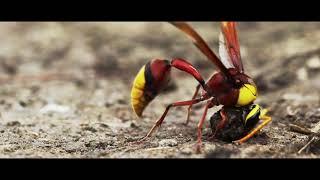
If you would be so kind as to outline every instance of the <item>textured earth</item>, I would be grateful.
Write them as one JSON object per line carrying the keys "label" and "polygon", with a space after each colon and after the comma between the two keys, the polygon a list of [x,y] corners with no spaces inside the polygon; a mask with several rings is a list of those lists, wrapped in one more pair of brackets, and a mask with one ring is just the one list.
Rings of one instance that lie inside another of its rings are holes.
{"label": "textured earth", "polygon": [[[181,107],[171,110],[160,129],[146,143],[134,144],[136,140],[144,136],[163,112],[167,104],[181,100],[187,100],[191,98],[197,84],[193,78],[175,70],[173,72],[174,79],[170,87],[146,108],[143,118],[137,119],[130,106],[130,96],[131,84],[140,67],[153,58],[166,58],[179,57],[189,59],[207,79],[216,69],[192,44],[186,37],[166,22],[94,22],[81,23],[29,22],[12,23],[0,23],[0,64],[0,158],[204,158],[320,158],[320,140],[316,137],[304,150],[300,151],[312,137],[292,130],[290,125],[295,124],[320,133],[320,23],[314,22],[240,22],[238,27],[240,40],[242,57],[246,72],[253,77],[259,89],[259,96],[256,102],[268,110],[273,121],[246,143],[237,145],[216,140],[211,142],[208,137],[211,132],[209,126],[209,119],[221,106],[210,109],[203,135],[203,150],[201,154],[196,154],[194,146],[197,138],[196,127],[203,111],[203,104],[194,106],[190,124],[185,125],[187,108]],[[207,40],[214,51],[218,51],[219,22],[193,22],[193,26]]]}

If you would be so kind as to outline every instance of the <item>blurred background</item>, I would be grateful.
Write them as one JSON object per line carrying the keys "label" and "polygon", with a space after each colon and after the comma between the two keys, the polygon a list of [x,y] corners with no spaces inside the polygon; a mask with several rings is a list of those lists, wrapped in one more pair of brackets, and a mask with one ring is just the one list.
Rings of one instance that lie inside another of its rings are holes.
{"label": "blurred background", "polygon": [[[195,112],[192,117],[194,122],[187,127],[180,125],[185,121],[186,108],[178,108],[169,113],[166,123],[154,142],[146,146],[151,148],[158,147],[169,142],[170,150],[153,152],[145,151],[146,147],[129,151],[129,143],[133,137],[143,136],[162,113],[166,104],[176,101],[190,99],[197,84],[193,79],[181,72],[173,71],[174,79],[169,88],[148,107],[142,120],[137,120],[130,107],[130,97],[131,83],[142,65],[155,58],[170,59],[174,57],[188,58],[206,79],[217,69],[196,49],[188,38],[168,23],[162,22],[4,22],[0,24],[0,110],[1,114],[0,127],[0,157],[106,157],[167,157],[194,156],[190,153],[180,154],[181,147],[186,153],[194,141],[196,124],[202,112],[201,106],[195,108]],[[320,117],[320,100],[319,96],[320,82],[320,22],[240,22],[238,28],[241,47],[241,54],[246,72],[254,79],[259,89],[258,103],[270,109],[270,113],[273,117],[273,122],[266,130],[270,144],[247,145],[254,153],[258,147],[265,155],[273,151],[273,156],[290,156],[303,144],[307,137],[293,134],[286,129],[288,123],[300,123],[310,128],[315,127]],[[190,22],[209,44],[214,52],[218,53],[219,22]],[[276,153],[289,144],[293,146],[283,153]],[[307,156],[317,156],[320,152],[312,150]],[[243,155],[242,151],[234,156],[256,156],[249,153]],[[162,142],[162,138],[172,140]],[[218,109],[214,109],[209,112],[213,113]],[[177,138],[182,133],[183,138]]]}

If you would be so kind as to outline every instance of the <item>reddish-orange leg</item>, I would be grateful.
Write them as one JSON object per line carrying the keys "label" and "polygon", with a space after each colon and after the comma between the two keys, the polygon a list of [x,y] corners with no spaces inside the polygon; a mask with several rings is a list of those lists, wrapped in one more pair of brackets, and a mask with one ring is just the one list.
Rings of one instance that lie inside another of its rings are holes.
{"label": "reddish-orange leg", "polygon": [[223,108],[220,110],[220,112],[221,120],[217,126],[216,131],[215,129],[214,136],[215,136],[217,132],[223,128],[224,128],[224,127],[226,124],[228,120],[227,114],[225,112]]}
{"label": "reddish-orange leg", "polygon": [[[187,120],[185,124],[188,125],[188,124],[190,120],[190,115],[193,104],[192,104],[188,107],[187,116]],[[197,96],[201,85],[199,85],[201,84],[197,85],[196,89],[192,98],[192,100],[196,98]]]}
{"label": "reddish-orange leg", "polygon": [[228,120],[227,114],[225,112],[223,108],[220,110],[220,113],[221,119],[219,123],[216,127],[215,132],[208,138],[211,140],[213,140],[215,137],[218,131],[222,129],[226,124]]}
{"label": "reddish-orange leg", "polygon": [[271,122],[272,118],[268,116],[264,115],[266,116],[264,116],[260,118],[263,122],[257,127],[249,133],[249,134],[242,138],[236,141],[233,141],[233,143],[237,144],[241,144],[246,141],[252,137],[258,132],[265,126],[270,122]]}
{"label": "reddish-orange leg", "polygon": [[157,120],[153,127],[150,130],[147,135],[140,140],[140,142],[145,140],[147,138],[151,136],[151,135],[157,127],[160,127],[166,116],[171,107],[184,106],[185,106],[198,103],[207,99],[209,98],[207,96],[203,96],[201,97],[193,100],[177,102],[170,104],[166,107],[166,109],[159,120]]}
{"label": "reddish-orange leg", "polygon": [[207,104],[206,104],[204,112],[201,119],[198,124],[198,135],[196,147],[196,151],[199,153],[201,152],[202,138],[202,129],[207,113],[208,109],[213,107],[214,103],[213,105],[212,100],[207,101]]}

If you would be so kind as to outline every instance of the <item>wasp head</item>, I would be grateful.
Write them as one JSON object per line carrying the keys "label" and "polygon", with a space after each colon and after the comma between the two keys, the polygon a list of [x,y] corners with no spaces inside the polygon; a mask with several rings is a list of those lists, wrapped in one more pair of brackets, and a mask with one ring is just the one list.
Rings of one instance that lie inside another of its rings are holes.
{"label": "wasp head", "polygon": [[239,73],[233,76],[233,81],[234,85],[238,90],[239,88],[239,94],[236,106],[244,106],[253,103],[256,99],[258,94],[256,85],[255,84],[253,80],[247,75],[243,73]]}

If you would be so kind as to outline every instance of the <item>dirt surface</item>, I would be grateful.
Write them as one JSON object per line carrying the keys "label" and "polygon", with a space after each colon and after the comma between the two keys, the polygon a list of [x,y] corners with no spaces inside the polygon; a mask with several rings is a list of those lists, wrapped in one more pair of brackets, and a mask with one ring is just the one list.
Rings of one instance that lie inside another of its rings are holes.
{"label": "dirt surface", "polygon": [[[203,104],[194,107],[191,124],[185,125],[187,108],[176,108],[170,111],[164,123],[154,136],[145,143],[139,145],[131,143],[144,136],[163,112],[167,104],[181,100],[187,100],[191,98],[197,84],[195,80],[181,72],[173,71],[174,81],[168,90],[153,101],[145,110],[143,118],[138,119],[131,109],[130,102],[131,84],[140,67],[153,58],[164,58],[179,57],[189,59],[207,79],[215,71],[215,67],[197,50],[187,38],[169,24],[160,22],[84,23],[0,23],[0,84],[0,157],[83,158],[219,158],[289,158],[293,157],[304,158],[320,158],[320,143],[317,139],[301,153],[297,153],[308,141],[311,137],[290,130],[289,124],[297,124],[319,132],[320,112],[320,23],[312,22],[242,22],[238,25],[242,57],[246,72],[253,77],[259,89],[259,97],[255,102],[268,109],[273,121],[256,136],[243,145],[236,145],[219,141],[209,141],[207,136],[212,132],[206,127],[203,136],[203,154],[196,154],[194,147],[197,138],[196,127],[203,111]],[[198,22],[192,24],[209,43],[216,53],[218,49],[219,24],[215,22]],[[217,107],[209,110],[206,125],[209,125],[210,116],[221,107]]]}

